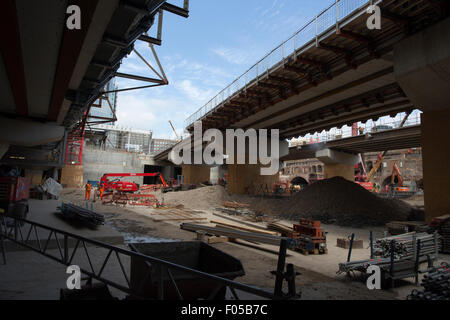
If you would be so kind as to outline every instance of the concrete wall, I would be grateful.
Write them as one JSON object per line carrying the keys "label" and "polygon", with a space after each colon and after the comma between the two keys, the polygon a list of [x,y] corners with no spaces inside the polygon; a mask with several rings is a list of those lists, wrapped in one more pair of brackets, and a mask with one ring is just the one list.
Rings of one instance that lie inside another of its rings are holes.
{"label": "concrete wall", "polygon": [[184,183],[187,184],[196,184],[210,181],[210,177],[211,167],[207,166],[197,165],[183,165],[182,168],[182,174],[184,177]]}
{"label": "concrete wall", "polygon": [[260,173],[261,165],[239,165],[235,164],[233,165],[228,165],[228,178],[227,191],[237,194],[259,194],[261,189],[266,189],[270,192],[272,191],[274,183],[276,183],[279,179],[279,174],[271,176],[261,176]]}
{"label": "concrete wall", "polygon": [[67,166],[62,169],[61,179],[61,183],[63,187],[72,188],[80,188],[84,185],[83,176],[83,166]]}
{"label": "concrete wall", "polygon": [[[85,149],[83,156],[84,171],[83,176],[83,181],[92,180],[99,181],[105,173],[144,173],[144,162],[139,157],[139,155],[132,153],[105,151],[93,149]],[[125,181],[132,181],[143,185],[143,178],[141,177],[120,178]]]}

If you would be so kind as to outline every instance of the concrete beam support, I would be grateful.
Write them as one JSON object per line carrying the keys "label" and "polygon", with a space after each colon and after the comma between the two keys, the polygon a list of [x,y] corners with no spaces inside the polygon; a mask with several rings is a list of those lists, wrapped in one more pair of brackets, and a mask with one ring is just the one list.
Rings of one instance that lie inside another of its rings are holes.
{"label": "concrete beam support", "polygon": [[182,174],[184,177],[184,184],[196,184],[200,183],[209,182],[210,180],[210,173],[211,169],[209,166],[195,165],[183,165],[182,168]]}
{"label": "concrete beam support", "polygon": [[450,18],[447,19],[429,28],[402,41],[395,46],[394,51],[394,71],[396,79],[408,97],[416,107],[421,109],[434,110],[444,109],[450,107],[450,95],[448,91],[450,87]]}
{"label": "concrete beam support", "polygon": [[11,119],[0,117],[0,143],[21,146],[31,147],[61,141],[64,137],[65,131],[64,127],[51,124],[46,124],[30,121],[24,121]]}
{"label": "concrete beam support", "polygon": [[350,181],[355,181],[355,176],[354,167],[359,161],[359,156],[357,155],[341,152],[330,149],[324,149],[316,152],[316,158],[324,164],[324,177],[327,179],[339,176],[344,178]]}
{"label": "concrete beam support", "polygon": [[316,152],[316,157],[317,159],[325,164],[336,164],[353,165],[353,166],[359,162],[359,156],[357,155],[341,152],[330,149],[324,149]]}
{"label": "concrete beam support", "polygon": [[447,162],[450,157],[450,150],[447,143],[450,139],[450,108],[446,110],[436,111],[427,111],[422,114],[422,149],[424,178],[425,200],[425,218],[428,223],[435,217],[450,213],[450,170]]}
{"label": "concrete beam support", "polygon": [[246,194],[250,190],[252,186],[258,188],[258,186],[263,186],[264,189],[266,185],[270,193],[271,190],[272,192],[273,184],[279,180],[279,174],[271,176],[264,176],[260,175],[261,165],[242,165],[235,164],[231,165],[228,165],[228,179],[227,190],[232,193],[237,194]]}
{"label": "concrete beam support", "polygon": [[419,108],[424,111],[422,115],[422,143],[425,198],[425,218],[428,223],[433,217],[450,213],[450,171],[448,167],[447,160],[450,155],[450,150],[446,147],[450,138],[450,96],[449,92],[450,84],[450,17],[443,21],[398,43],[394,49],[394,71],[396,79],[410,100]]}

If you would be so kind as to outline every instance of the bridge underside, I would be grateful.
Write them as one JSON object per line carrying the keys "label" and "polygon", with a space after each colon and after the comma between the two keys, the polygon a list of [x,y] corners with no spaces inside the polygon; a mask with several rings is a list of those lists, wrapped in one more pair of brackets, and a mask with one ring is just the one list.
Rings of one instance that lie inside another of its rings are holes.
{"label": "bridge underside", "polygon": [[[265,128],[280,129],[281,138],[290,138],[351,124],[358,121],[374,120],[386,115],[392,115],[417,108],[408,98],[394,76],[394,45],[408,36],[438,21],[447,15],[440,1],[395,1],[382,1],[382,30],[369,30],[366,25],[367,15],[364,10],[354,13],[338,26],[333,28],[286,58],[269,70],[264,72],[230,98],[201,118],[204,128]],[[194,129],[190,124],[188,131]]]}
{"label": "bridge underside", "polygon": [[355,155],[362,153],[377,152],[388,150],[398,150],[403,149],[416,148],[421,146],[421,126],[412,126],[403,128],[384,131],[375,133],[340,139],[322,143],[304,145],[302,146],[289,148],[289,154],[280,160],[285,161],[316,158],[317,151],[327,149]]}

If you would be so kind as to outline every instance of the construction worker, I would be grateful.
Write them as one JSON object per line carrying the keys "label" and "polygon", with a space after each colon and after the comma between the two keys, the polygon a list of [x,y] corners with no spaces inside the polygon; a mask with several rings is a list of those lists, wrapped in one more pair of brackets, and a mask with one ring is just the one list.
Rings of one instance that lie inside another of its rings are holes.
{"label": "construction worker", "polygon": [[85,187],[85,201],[89,201],[90,199],[91,192],[92,188],[92,186],[89,181]]}
{"label": "construction worker", "polygon": [[100,186],[99,193],[100,200],[103,200],[104,187],[102,183]]}

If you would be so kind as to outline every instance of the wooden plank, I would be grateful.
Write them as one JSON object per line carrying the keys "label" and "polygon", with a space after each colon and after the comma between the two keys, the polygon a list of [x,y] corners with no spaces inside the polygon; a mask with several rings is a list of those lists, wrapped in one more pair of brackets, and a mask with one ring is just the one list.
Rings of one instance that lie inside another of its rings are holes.
{"label": "wooden plank", "polygon": [[180,227],[184,230],[193,231],[195,232],[200,231],[204,231],[210,234],[220,236],[225,236],[229,238],[239,239],[259,242],[274,245],[279,245],[281,240],[286,238],[260,234],[240,231],[236,230],[237,231],[216,227],[205,226],[187,223],[183,223]]}
{"label": "wooden plank", "polygon": [[210,236],[209,238],[208,236],[207,242],[208,244],[212,244],[223,243],[229,242],[229,238],[228,237],[220,236]]}
{"label": "wooden plank", "polygon": [[255,228],[243,226],[233,225],[235,224],[229,224],[217,221],[211,220],[211,223],[214,223],[218,225],[223,226],[230,228],[233,228],[249,232],[259,233],[268,235],[279,236],[279,233],[277,232],[265,230],[262,230]]}
{"label": "wooden plank", "polygon": [[185,218],[166,218],[158,219],[152,218],[153,221],[157,222],[174,221],[190,221],[188,220],[197,221],[203,221],[208,219],[206,218],[196,218],[192,217],[192,218],[187,217]]}
{"label": "wooden plank", "polygon": [[267,231],[267,228],[266,228],[262,226],[256,225],[252,223],[233,218],[227,215],[217,214],[219,213],[213,213],[214,216],[217,216],[221,218],[229,220],[235,222],[251,227],[258,229]]}

